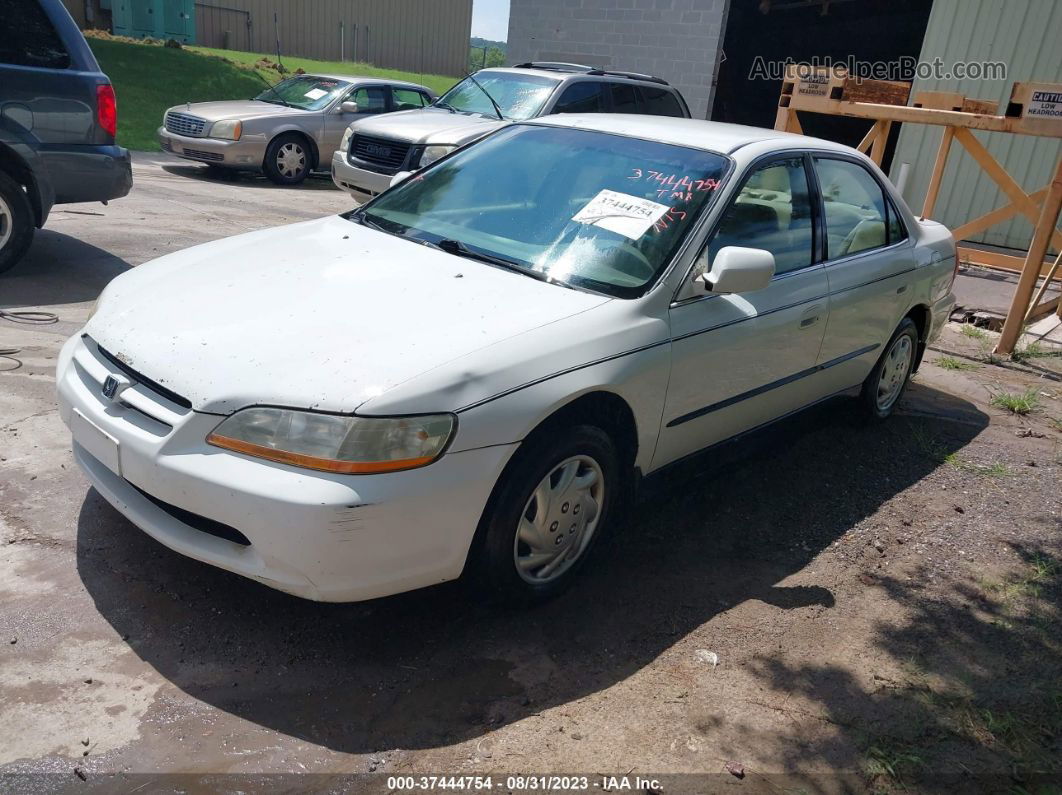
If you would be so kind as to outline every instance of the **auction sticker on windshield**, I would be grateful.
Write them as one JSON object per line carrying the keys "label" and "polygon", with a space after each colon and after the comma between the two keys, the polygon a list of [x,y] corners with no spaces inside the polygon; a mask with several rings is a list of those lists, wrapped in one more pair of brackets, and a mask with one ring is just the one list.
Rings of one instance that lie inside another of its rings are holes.
{"label": "auction sticker on windshield", "polygon": [[304,94],[309,99],[315,100],[319,99],[327,94],[328,92],[319,88],[314,88]]}
{"label": "auction sticker on windshield", "polygon": [[576,222],[598,226],[636,241],[669,210],[668,206],[635,196],[606,189],[603,189],[571,219]]}

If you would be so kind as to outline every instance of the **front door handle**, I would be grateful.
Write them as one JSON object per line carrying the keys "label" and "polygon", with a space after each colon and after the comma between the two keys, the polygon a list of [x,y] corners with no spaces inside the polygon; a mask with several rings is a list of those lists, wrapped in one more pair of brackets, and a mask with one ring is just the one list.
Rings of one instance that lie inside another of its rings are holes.
{"label": "front door handle", "polygon": [[800,329],[809,328],[817,324],[821,318],[822,312],[822,307],[817,305],[810,308],[803,313],[800,322]]}

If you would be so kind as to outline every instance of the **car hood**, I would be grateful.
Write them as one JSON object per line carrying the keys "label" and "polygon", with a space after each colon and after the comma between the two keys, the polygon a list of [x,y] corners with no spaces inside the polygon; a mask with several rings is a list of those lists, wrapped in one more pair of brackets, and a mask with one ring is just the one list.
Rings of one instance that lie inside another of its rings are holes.
{"label": "car hood", "polygon": [[238,119],[242,120],[264,116],[304,114],[308,111],[277,104],[254,100],[227,100],[223,101],[201,102],[175,106],[168,109],[169,111],[188,114],[211,121],[216,121],[224,119]]}
{"label": "car hood", "polygon": [[356,121],[353,125],[354,132],[414,143],[463,144],[476,139],[510,122],[461,113],[452,113],[446,109],[429,108],[420,110],[402,111]]}
{"label": "car hood", "polygon": [[[350,413],[363,403],[406,381],[477,350],[606,303],[608,298],[560,287],[388,235],[336,216],[229,238],[168,255],[123,274],[109,285],[84,333],[139,373],[189,399],[196,410],[224,414],[249,405],[268,404]],[[454,408],[426,396],[425,412]]]}

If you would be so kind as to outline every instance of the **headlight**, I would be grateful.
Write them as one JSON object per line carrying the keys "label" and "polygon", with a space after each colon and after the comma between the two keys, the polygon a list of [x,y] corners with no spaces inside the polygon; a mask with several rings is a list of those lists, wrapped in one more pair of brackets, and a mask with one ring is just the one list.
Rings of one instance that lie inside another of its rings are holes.
{"label": "headlight", "polygon": [[242,123],[238,120],[221,120],[213,124],[211,128],[210,137],[215,138],[232,140],[236,141],[240,139],[242,131]]}
{"label": "headlight", "polygon": [[429,145],[424,149],[419,162],[419,168],[425,167],[438,160],[453,151],[458,146],[452,145]]}
{"label": "headlight", "polygon": [[305,468],[348,474],[369,474],[411,469],[428,465],[442,454],[453,433],[456,418],[449,414],[425,415],[400,418],[377,418],[335,415],[268,407],[255,407],[239,411],[222,421],[206,439],[209,444],[249,455]]}
{"label": "headlight", "polygon": [[348,127],[344,132],[339,146],[339,150],[344,152],[348,151],[350,142],[353,132],[352,128],[348,126]]}

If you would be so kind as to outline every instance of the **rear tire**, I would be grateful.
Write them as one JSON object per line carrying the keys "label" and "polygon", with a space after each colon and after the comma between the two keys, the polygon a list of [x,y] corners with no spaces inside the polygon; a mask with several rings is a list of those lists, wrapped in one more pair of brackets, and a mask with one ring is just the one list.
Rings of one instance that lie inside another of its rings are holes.
{"label": "rear tire", "polygon": [[531,439],[505,474],[482,520],[469,561],[469,581],[483,594],[515,605],[527,605],[550,599],[568,588],[612,523],[622,484],[619,451],[609,435],[593,425],[576,425]]}
{"label": "rear tire", "polygon": [[891,416],[907,388],[915,366],[918,349],[918,328],[910,317],[905,317],[890,339],[877,363],[863,384],[860,399],[868,418],[875,421],[884,420]]}
{"label": "rear tire", "polygon": [[12,268],[23,256],[31,243],[35,228],[33,212],[28,196],[21,186],[5,173],[0,171],[0,273]]}
{"label": "rear tire", "polygon": [[284,133],[273,139],[267,148],[263,163],[263,172],[273,183],[280,185],[293,185],[301,183],[310,173],[312,166],[312,154],[310,146],[304,137],[295,133]]}

